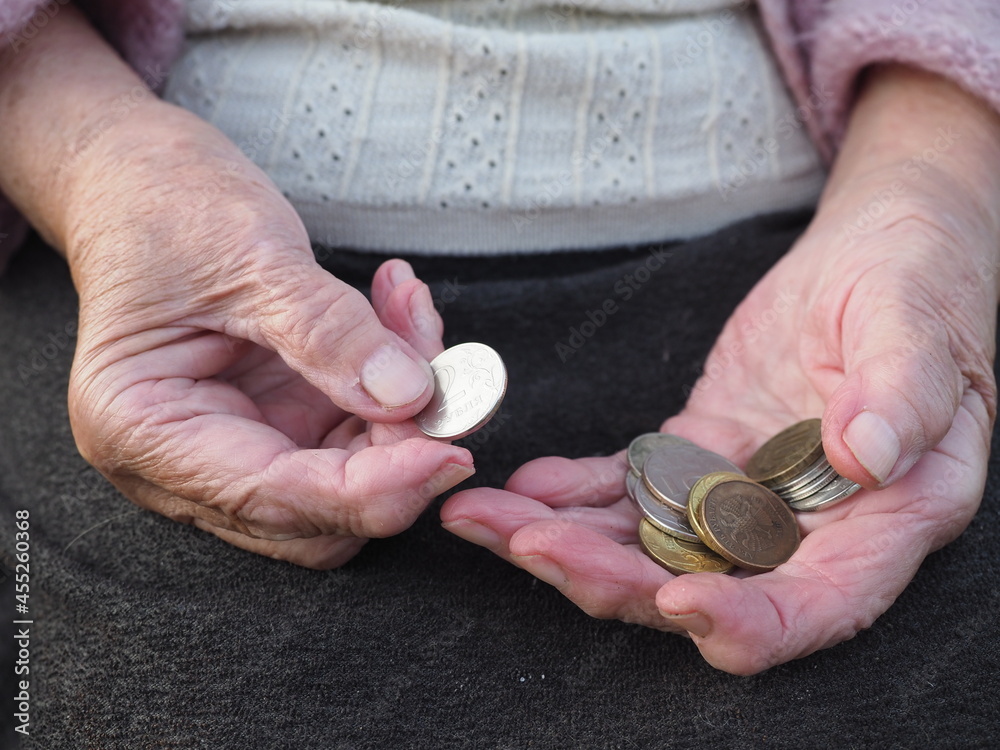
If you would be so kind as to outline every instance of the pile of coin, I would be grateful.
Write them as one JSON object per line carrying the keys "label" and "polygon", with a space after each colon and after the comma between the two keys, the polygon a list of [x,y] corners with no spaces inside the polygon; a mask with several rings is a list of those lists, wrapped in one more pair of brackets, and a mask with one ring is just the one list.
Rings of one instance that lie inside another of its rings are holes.
{"label": "pile of coin", "polygon": [[677,574],[692,572],[729,572],[735,566],[754,572],[770,570],[788,559],[798,547],[800,537],[797,523],[788,506],[770,490],[751,480],[727,459],[679,437],[662,433],[649,433],[634,439],[627,452],[630,472],[626,480],[627,492],[643,515],[639,530],[640,543],[648,555],[668,570]]}
{"label": "pile of coin", "polygon": [[747,476],[771,490],[797,511],[813,511],[828,507],[849,497],[860,489],[859,485],[837,473],[826,458],[822,444],[820,419],[809,419],[790,426],[763,444],[751,458],[747,466]]}

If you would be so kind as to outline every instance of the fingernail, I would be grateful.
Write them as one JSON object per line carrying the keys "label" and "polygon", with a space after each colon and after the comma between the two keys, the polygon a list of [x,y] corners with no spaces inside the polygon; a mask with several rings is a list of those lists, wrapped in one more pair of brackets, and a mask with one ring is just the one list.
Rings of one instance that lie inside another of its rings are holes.
{"label": "fingernail", "polygon": [[696,611],[682,614],[676,614],[662,613],[666,618],[679,627],[687,631],[693,635],[704,638],[708,636],[712,630],[713,624],[710,618],[702,612]]}
{"label": "fingernail", "polygon": [[901,449],[899,438],[887,422],[874,412],[862,411],[850,423],[843,433],[843,439],[861,465],[880,483],[885,482],[899,458]]}
{"label": "fingernail", "polygon": [[487,548],[492,551],[501,548],[501,537],[491,529],[474,521],[467,519],[460,520],[442,524],[443,528],[467,541]]}
{"label": "fingernail", "polygon": [[429,497],[434,497],[454,487],[474,474],[476,468],[450,462],[445,464],[421,487],[421,494],[425,494]]}
{"label": "fingernail", "polygon": [[523,568],[542,581],[560,589],[566,586],[569,582],[565,573],[560,566],[545,556],[539,555],[520,556],[512,555],[512,560],[518,565]]}
{"label": "fingernail", "polygon": [[360,384],[371,397],[384,407],[396,407],[408,404],[416,400],[427,390],[433,379],[429,365],[415,362],[394,345],[388,344],[377,348],[362,365],[360,373]]}
{"label": "fingernail", "polygon": [[390,282],[394,288],[411,279],[416,278],[411,265],[405,261],[398,260],[391,265],[388,271],[388,277]]}
{"label": "fingernail", "polygon": [[425,284],[412,295],[409,304],[409,313],[415,330],[424,338],[430,340],[437,340],[440,336],[440,331],[437,324],[438,320],[438,315],[434,305],[429,287]]}

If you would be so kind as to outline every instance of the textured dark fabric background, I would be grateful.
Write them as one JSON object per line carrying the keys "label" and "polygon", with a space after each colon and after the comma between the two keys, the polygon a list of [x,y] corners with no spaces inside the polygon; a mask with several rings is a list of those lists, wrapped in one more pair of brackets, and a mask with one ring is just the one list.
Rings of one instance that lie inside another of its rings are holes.
{"label": "textured dark fabric background", "polygon": [[[12,547],[14,509],[29,508],[32,521],[32,739],[25,748],[693,748],[995,747],[1000,592],[995,567],[1000,547],[996,458],[982,509],[961,539],[928,559],[897,603],[870,629],[848,643],[747,679],[712,670],[688,640],[628,625],[590,619],[545,584],[440,529],[435,505],[411,530],[393,539],[371,542],[354,561],[338,571],[314,572],[241,552],[206,534],[134,508],[78,457],[67,422],[65,393],[73,345],[47,347],[75,316],[75,296],[62,261],[36,242],[0,281],[0,542]],[[650,248],[492,261],[414,261],[442,303],[450,343],[476,339],[495,346],[508,362],[511,386],[496,430],[469,439],[480,472],[471,482],[498,485],[523,461],[546,453],[579,456],[612,453],[680,407],[720,326],[754,281],[788,248],[809,217],[784,215],[747,222],[707,238],[673,247],[670,260],[626,303],[614,286],[649,257]],[[609,297],[621,308],[565,365],[555,353],[555,345]],[[345,256],[331,265],[348,280],[363,285],[375,266],[371,259]],[[13,593],[3,591],[0,624],[13,619]],[[4,695],[2,721],[10,723],[11,701]]]}

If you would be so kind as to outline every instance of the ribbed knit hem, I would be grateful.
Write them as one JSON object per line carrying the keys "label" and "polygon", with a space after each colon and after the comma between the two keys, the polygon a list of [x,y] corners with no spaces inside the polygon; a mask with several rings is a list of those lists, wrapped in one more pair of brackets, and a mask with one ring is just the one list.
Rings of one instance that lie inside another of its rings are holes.
{"label": "ribbed knit hem", "polygon": [[[519,212],[459,208],[433,212],[421,207],[393,207],[317,204],[298,204],[298,209],[316,245],[388,253],[404,252],[466,256],[609,248],[702,236],[719,228],[720,196],[715,193],[652,205],[596,206],[589,208],[531,209]],[[725,213],[726,219],[739,220],[772,211],[775,205],[801,208],[814,206],[822,189],[823,175],[812,172],[774,184],[731,191]]]}

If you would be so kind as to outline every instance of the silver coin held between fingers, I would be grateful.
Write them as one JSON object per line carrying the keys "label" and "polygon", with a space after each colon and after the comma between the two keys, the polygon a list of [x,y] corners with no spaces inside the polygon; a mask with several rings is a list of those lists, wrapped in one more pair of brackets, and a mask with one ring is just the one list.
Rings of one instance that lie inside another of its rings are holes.
{"label": "silver coin held between fingers", "polygon": [[486,345],[472,342],[456,345],[441,353],[430,363],[434,376],[434,394],[425,408],[415,416],[416,425],[428,436],[436,439],[453,440],[467,436],[484,426],[498,410],[506,391],[508,373],[498,352]]}

